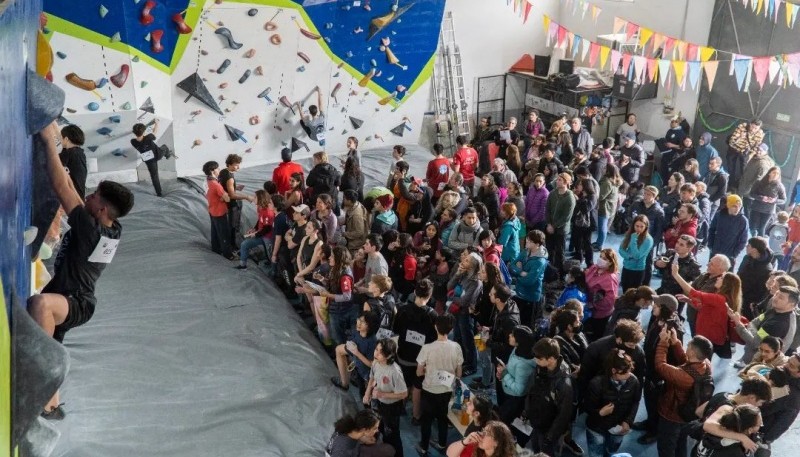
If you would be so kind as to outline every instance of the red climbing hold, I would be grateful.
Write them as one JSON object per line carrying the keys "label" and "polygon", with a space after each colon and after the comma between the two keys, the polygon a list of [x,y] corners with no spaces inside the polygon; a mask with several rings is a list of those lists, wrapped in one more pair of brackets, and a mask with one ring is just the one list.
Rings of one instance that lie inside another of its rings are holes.
{"label": "red climbing hold", "polygon": [[162,36],[163,38],[164,31],[160,29],[151,32],[151,51],[154,53],[159,53],[165,49],[161,43]]}
{"label": "red climbing hold", "polygon": [[151,15],[151,10],[156,7],[156,2],[152,0],[148,0],[145,4],[140,16],[140,23],[143,25],[148,25],[154,22],[154,18],[152,14]]}
{"label": "red climbing hold", "polygon": [[110,77],[110,81],[118,88],[122,88],[127,80],[130,70],[130,66],[126,64],[123,64],[120,69],[118,73]]}
{"label": "red climbing hold", "polygon": [[188,34],[192,32],[192,28],[185,22],[183,15],[180,12],[173,15],[172,20],[177,24],[177,30],[179,34]]}

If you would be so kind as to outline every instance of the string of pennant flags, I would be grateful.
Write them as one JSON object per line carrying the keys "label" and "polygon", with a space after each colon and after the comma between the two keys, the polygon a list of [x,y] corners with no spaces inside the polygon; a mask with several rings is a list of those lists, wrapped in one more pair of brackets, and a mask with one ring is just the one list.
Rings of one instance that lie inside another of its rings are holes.
{"label": "string of pennant flags", "polygon": [[[785,19],[785,23],[788,28],[794,29],[800,9],[800,5],[783,0],[732,0],[741,4],[745,7],[757,15],[761,15],[766,18],[770,18],[776,24],[781,23],[781,18]],[[564,0],[563,3],[567,9],[572,8],[572,15],[575,16],[580,11],[583,19],[590,11],[592,19],[596,22],[598,17],[602,13],[602,9],[586,0]],[[522,16],[526,23],[531,10],[533,0],[506,0],[508,5],[513,5],[514,10]]]}
{"label": "string of pennant flags", "polygon": [[[615,34],[624,32],[628,43],[635,38],[641,50],[641,55],[619,51],[577,35],[552,19],[547,14],[541,13],[546,34],[546,45],[561,48],[573,59],[577,59],[579,55],[582,62],[600,70],[608,68],[615,71],[622,66],[622,71],[628,78],[639,83],[659,81],[663,87],[670,88],[673,80],[684,91],[688,85],[696,91],[703,73],[708,86],[712,90],[721,62],[729,62],[729,75],[736,78],[737,86],[740,91],[748,91],[754,76],[761,90],[767,82],[784,87],[791,85],[800,86],[800,52],[767,56],[747,56],[696,44],[665,35],[621,18],[615,17],[613,28]],[[602,9],[584,0],[567,0],[566,4],[577,14],[579,10],[584,17],[590,13],[595,23]],[[512,5],[526,23],[533,8],[530,0],[507,0],[507,5]],[[787,9],[798,5],[782,2]],[[750,0],[756,4],[765,0]],[[729,58],[721,59],[722,54],[729,55]],[[775,9],[775,1],[768,0],[772,4]]]}

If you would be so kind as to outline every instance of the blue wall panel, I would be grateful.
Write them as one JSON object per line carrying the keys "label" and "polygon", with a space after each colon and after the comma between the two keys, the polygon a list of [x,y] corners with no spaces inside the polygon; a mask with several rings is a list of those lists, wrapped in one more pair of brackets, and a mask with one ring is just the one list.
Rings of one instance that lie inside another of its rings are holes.
{"label": "blue wall panel", "polygon": [[30,285],[30,258],[23,244],[23,233],[30,221],[32,172],[31,167],[31,141],[26,131],[26,66],[34,67],[38,21],[41,4],[41,0],[7,0],[0,3],[0,92],[2,99],[0,110],[0,198],[0,274],[7,304],[12,290],[22,297],[27,297]]}

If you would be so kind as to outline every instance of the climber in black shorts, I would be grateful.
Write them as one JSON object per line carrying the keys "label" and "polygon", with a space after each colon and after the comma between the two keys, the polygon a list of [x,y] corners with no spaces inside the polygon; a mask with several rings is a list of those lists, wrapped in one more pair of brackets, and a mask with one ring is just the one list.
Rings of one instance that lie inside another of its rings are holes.
{"label": "climber in black shorts", "polygon": [[[41,293],[28,298],[28,312],[47,334],[62,342],[67,331],[88,321],[93,314],[96,303],[94,293],[96,283],[105,267],[113,258],[120,239],[121,229],[118,219],[129,212],[134,202],[133,194],[124,186],[116,182],[106,181],[101,182],[94,193],[88,195],[85,202],[79,196],[59,159],[57,144],[61,137],[56,122],[40,131],[41,139],[46,144],[47,170],[55,193],[68,217],[70,229],[65,235],[55,261],[53,278],[45,287]],[[57,392],[46,406],[43,415],[56,420],[64,417]]]}

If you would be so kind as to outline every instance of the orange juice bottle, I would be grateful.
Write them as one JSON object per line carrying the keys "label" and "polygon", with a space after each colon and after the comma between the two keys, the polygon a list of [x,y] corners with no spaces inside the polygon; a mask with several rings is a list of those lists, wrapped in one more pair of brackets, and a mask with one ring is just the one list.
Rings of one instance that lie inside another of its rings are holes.
{"label": "orange juice bottle", "polygon": [[[460,415],[460,424],[464,426],[468,425],[470,421],[470,419],[469,415],[467,411],[467,405],[466,402],[462,408]],[[468,399],[467,402],[469,401]]]}

